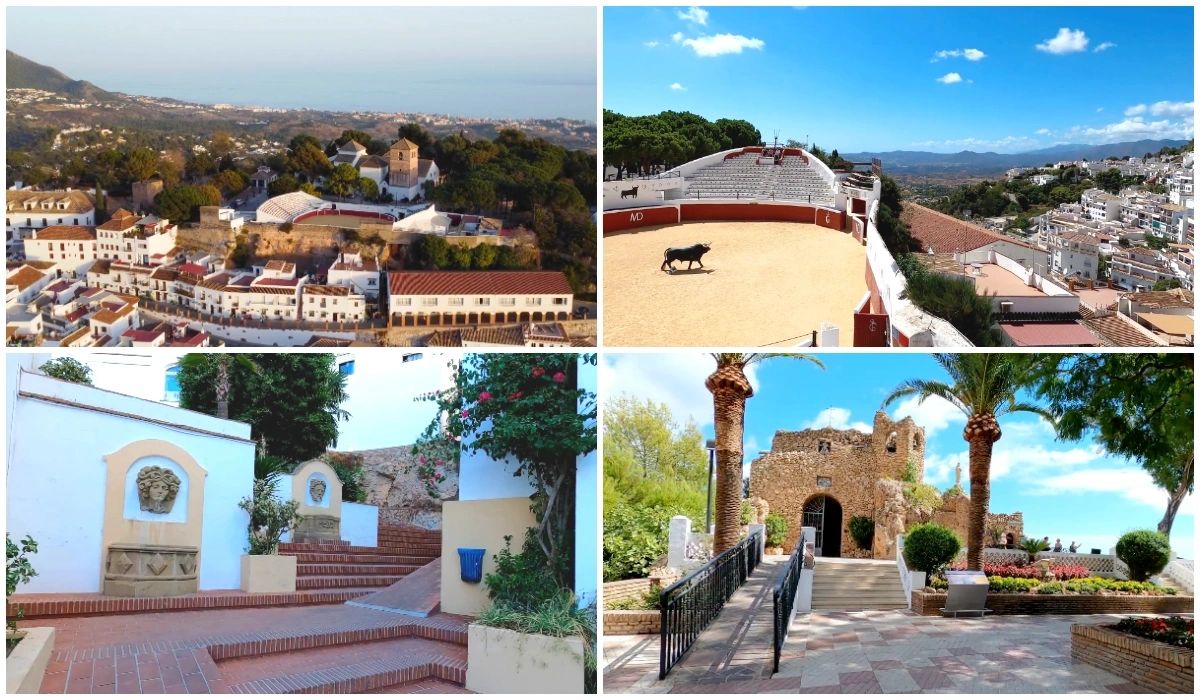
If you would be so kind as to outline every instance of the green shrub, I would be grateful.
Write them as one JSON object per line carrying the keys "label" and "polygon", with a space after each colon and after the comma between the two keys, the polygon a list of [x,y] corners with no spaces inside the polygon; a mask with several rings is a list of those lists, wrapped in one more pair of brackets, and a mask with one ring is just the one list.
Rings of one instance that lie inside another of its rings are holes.
{"label": "green shrub", "polygon": [[868,550],[872,549],[874,530],[875,525],[873,519],[863,516],[853,516],[849,519],[848,526],[851,535],[858,548]]}
{"label": "green shrub", "polygon": [[788,532],[788,523],[786,518],[777,513],[769,513],[765,521],[766,531],[766,545],[769,547],[781,547],[786,539]]}
{"label": "green shrub", "polygon": [[595,693],[596,659],[596,609],[594,605],[584,608],[578,607],[575,597],[569,590],[561,589],[548,599],[544,599],[534,608],[515,607],[496,600],[492,606],[480,612],[475,622],[482,625],[511,630],[528,634],[536,634],[562,638],[569,637],[578,637],[583,640],[584,656],[584,677],[585,693]]}
{"label": "green shrub", "polygon": [[642,504],[622,503],[606,513],[604,521],[603,550],[604,562],[603,574],[605,582],[646,576],[653,562],[666,554],[668,546],[668,526],[673,513],[663,506],[646,506]]}
{"label": "green shrub", "polygon": [[1117,541],[1116,550],[1117,557],[1125,562],[1129,569],[1131,578],[1136,581],[1144,581],[1163,570],[1170,560],[1170,544],[1166,535],[1153,530],[1136,530],[1125,534]]}
{"label": "green shrub", "polygon": [[937,524],[927,523],[915,527],[906,534],[904,544],[904,558],[910,569],[924,572],[930,576],[940,573],[955,557],[961,548],[961,543],[955,534],[948,528]]}
{"label": "green shrub", "polygon": [[[33,568],[28,558],[29,554],[37,553],[37,543],[31,536],[27,535],[18,544],[13,542],[10,535],[6,532],[6,599],[12,597],[19,585],[29,582],[37,573]],[[17,621],[23,617],[23,609],[18,606],[14,617],[8,618],[7,627],[15,632]]]}
{"label": "green shrub", "polygon": [[1022,539],[1019,546],[1021,550],[1025,551],[1029,556],[1029,561],[1033,561],[1036,554],[1049,548],[1043,540],[1028,537]]}
{"label": "green shrub", "polygon": [[357,454],[347,453],[326,453],[323,458],[334,470],[342,484],[342,502],[365,503],[368,495],[364,484],[365,478],[365,470],[363,457]]}
{"label": "green shrub", "polygon": [[661,602],[661,588],[657,586],[651,586],[648,590],[636,595],[612,601],[605,600],[604,607],[608,610],[658,610]]}
{"label": "green shrub", "polygon": [[1048,582],[1039,586],[1035,591],[1039,594],[1052,594],[1061,593],[1064,591],[1063,584],[1060,582]]}
{"label": "green shrub", "polygon": [[741,503],[741,525],[746,526],[752,523],[755,515],[755,510],[748,500],[743,500]]}
{"label": "green shrub", "polygon": [[274,495],[274,479],[256,479],[253,486],[253,496],[241,500],[238,505],[251,516],[248,528],[249,544],[248,553],[252,555],[268,555],[276,553],[283,534],[295,528],[299,521],[298,513],[299,503],[293,499],[285,502],[276,499]]}
{"label": "green shrub", "polygon": [[512,535],[504,537],[505,547],[493,557],[496,566],[495,571],[485,574],[484,581],[489,596],[497,607],[506,610],[536,610],[547,601],[559,595],[560,589],[551,573],[544,553],[533,538],[526,537],[521,553],[511,553]]}
{"label": "green shrub", "polygon": [[1035,590],[1043,583],[1039,579],[1008,577],[997,576],[988,578],[989,584],[989,591],[1001,593],[1026,593]]}

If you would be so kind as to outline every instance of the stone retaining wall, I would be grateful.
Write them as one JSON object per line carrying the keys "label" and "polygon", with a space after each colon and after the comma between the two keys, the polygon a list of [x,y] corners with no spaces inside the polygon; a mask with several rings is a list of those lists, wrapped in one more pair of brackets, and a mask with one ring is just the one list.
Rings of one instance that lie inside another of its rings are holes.
{"label": "stone retaining wall", "polygon": [[[1193,613],[1195,600],[1190,596],[1085,595],[1020,593],[1004,594],[988,593],[986,606],[993,614],[1006,615],[1029,614],[1126,614],[1157,613],[1168,614]],[[912,609],[916,614],[938,616],[946,603],[946,593],[912,592]]]}
{"label": "stone retaining wall", "polygon": [[656,634],[660,632],[661,615],[659,611],[651,610],[634,610],[630,611],[604,611],[603,618],[603,634],[610,635]]}
{"label": "stone retaining wall", "polygon": [[605,601],[615,601],[630,598],[644,593],[649,589],[651,584],[650,579],[646,578],[605,582],[603,585],[603,596]]}
{"label": "stone retaining wall", "polygon": [[1107,670],[1149,690],[1162,693],[1192,693],[1194,689],[1194,651],[1120,632],[1107,626],[1072,624],[1072,659]]}

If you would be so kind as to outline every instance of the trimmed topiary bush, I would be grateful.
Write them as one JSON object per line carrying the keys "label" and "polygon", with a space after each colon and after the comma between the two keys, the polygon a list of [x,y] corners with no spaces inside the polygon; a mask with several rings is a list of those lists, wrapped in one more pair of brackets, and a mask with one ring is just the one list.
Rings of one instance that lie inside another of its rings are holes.
{"label": "trimmed topiary bush", "polygon": [[906,534],[904,544],[904,558],[910,570],[923,571],[930,577],[941,572],[950,564],[960,551],[962,545],[959,539],[949,528],[931,523],[927,523],[915,527]]}
{"label": "trimmed topiary bush", "polygon": [[781,547],[785,541],[788,531],[788,523],[786,518],[779,514],[775,513],[769,513],[765,521],[766,535],[766,546],[771,547]]}
{"label": "trimmed topiary bush", "polygon": [[1129,568],[1131,578],[1136,581],[1146,581],[1149,577],[1161,572],[1169,562],[1170,554],[1170,546],[1168,538],[1160,532],[1142,529],[1128,532],[1119,539],[1116,546],[1116,554]]}
{"label": "trimmed topiary bush", "polygon": [[873,519],[863,516],[854,516],[849,519],[848,526],[851,535],[855,543],[859,549],[870,550],[873,544],[874,529],[875,525]]}

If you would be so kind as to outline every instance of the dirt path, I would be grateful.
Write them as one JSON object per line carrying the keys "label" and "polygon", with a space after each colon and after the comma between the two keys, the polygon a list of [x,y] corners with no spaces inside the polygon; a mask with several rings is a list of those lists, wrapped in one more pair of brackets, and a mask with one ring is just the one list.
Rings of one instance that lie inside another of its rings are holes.
{"label": "dirt path", "polygon": [[[606,237],[603,241],[603,327],[606,346],[789,346],[827,321],[840,329],[840,345],[850,346],[853,339],[853,310],[864,294],[865,249],[848,234],[808,224],[769,222],[707,222],[646,229],[637,232]],[[679,272],[670,275],[659,270],[665,248],[712,241],[712,251],[704,256],[705,271]]]}

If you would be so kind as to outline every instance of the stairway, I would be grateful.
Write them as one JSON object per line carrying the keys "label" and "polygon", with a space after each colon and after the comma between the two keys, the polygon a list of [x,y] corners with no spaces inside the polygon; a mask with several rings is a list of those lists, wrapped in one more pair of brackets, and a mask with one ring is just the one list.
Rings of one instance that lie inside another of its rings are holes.
{"label": "stairway", "polygon": [[1152,582],[1164,587],[1169,587],[1174,589],[1181,594],[1192,594],[1191,588],[1183,584],[1176,579],[1165,573],[1161,573],[1151,578]]}
{"label": "stairway", "polygon": [[857,559],[819,558],[815,560],[813,583],[812,610],[827,610],[846,611],[903,609],[908,607],[897,566],[894,561]]}
{"label": "stairway", "polygon": [[364,595],[389,586],[441,556],[441,532],[380,523],[376,547],[351,546],[347,541],[308,542],[280,544],[279,553],[293,555],[297,557],[297,591],[315,590],[344,592],[350,594]]}

